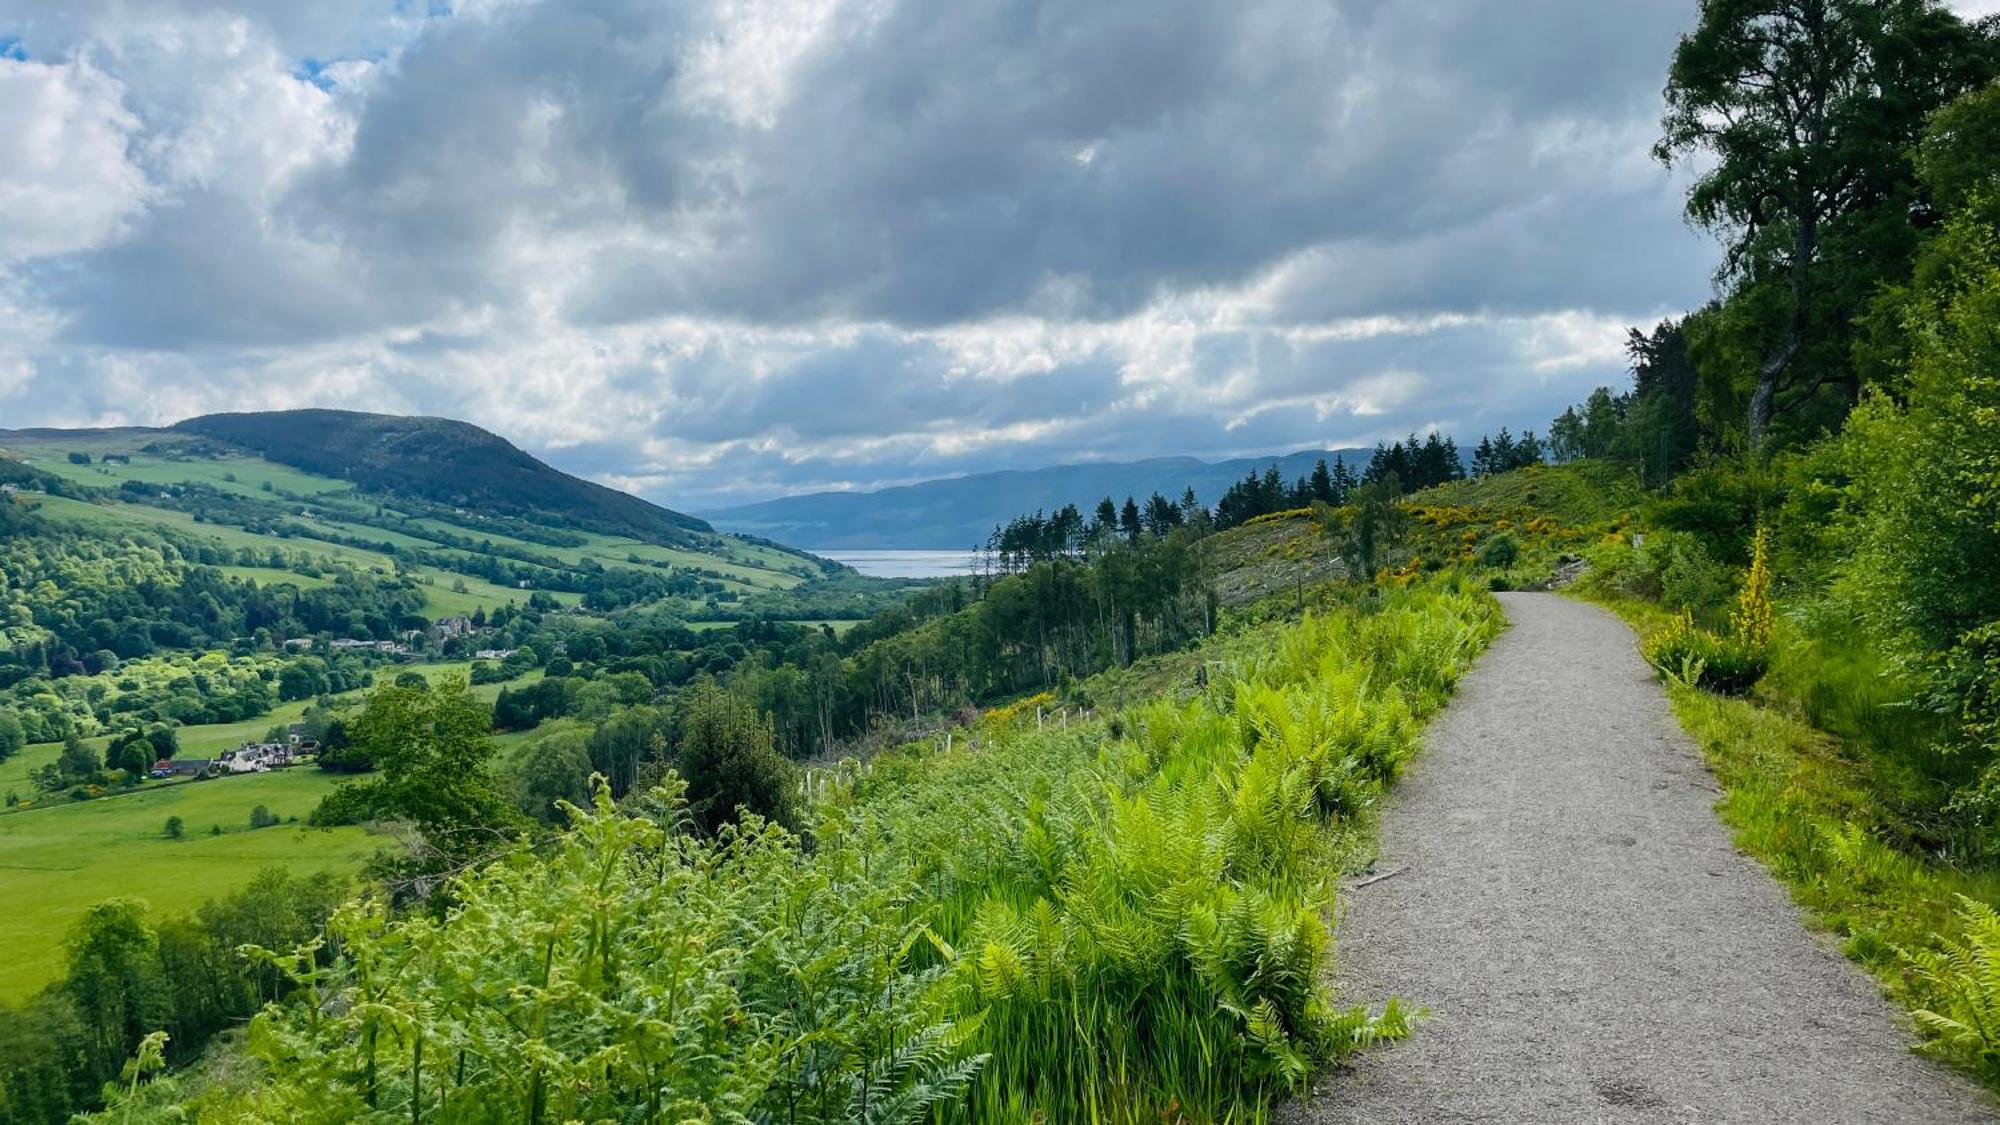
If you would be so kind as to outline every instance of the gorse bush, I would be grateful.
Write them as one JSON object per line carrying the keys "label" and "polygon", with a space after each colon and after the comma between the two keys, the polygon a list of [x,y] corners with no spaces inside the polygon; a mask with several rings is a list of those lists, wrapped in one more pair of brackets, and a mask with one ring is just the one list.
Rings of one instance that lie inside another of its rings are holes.
{"label": "gorse bush", "polygon": [[328,946],[263,955],[289,971],[300,999],[259,1015],[247,1041],[268,1082],[204,1094],[200,1115],[211,1120],[1054,1121],[1255,1120],[1320,1059],[1404,1028],[1401,1012],[1340,1011],[1325,988],[1333,852],[1348,814],[1368,804],[1415,747],[1418,729],[1499,624],[1490,598],[1438,583],[1234,641],[1192,701],[1157,701],[1121,716],[1122,739],[1095,723],[1039,730],[1019,721],[984,722],[947,754],[922,746],[818,774],[804,819],[814,844],[754,815],[709,835],[693,829],[677,777],[642,801],[650,817],[621,815],[604,791],[543,854],[523,851],[462,880],[449,916],[394,918],[368,903],[349,906],[331,924]]}
{"label": "gorse bush", "polygon": [[1641,648],[1646,659],[1663,677],[1722,694],[1739,695],[1749,691],[1767,671],[1776,619],[1771,590],[1771,575],[1767,560],[1768,537],[1761,529],[1755,536],[1752,561],[1730,617],[1730,631],[1720,635],[1698,627],[1689,608],[1646,639]]}
{"label": "gorse bush", "polygon": [[1480,566],[1489,568],[1504,569],[1513,566],[1520,554],[1519,543],[1510,535],[1503,532],[1490,537],[1480,546],[1476,558]]}
{"label": "gorse bush", "polygon": [[1736,607],[1730,618],[1732,632],[1746,649],[1759,652],[1767,651],[1771,644],[1775,619],[1768,554],[1769,535],[1765,529],[1759,528],[1754,539],[1752,560],[1738,596]]}
{"label": "gorse bush", "polygon": [[1737,633],[1719,636],[1695,625],[1691,616],[1685,612],[1645,639],[1641,649],[1647,661],[1664,677],[1730,696],[1744,694],[1762,677],[1768,665],[1766,650],[1753,646]]}

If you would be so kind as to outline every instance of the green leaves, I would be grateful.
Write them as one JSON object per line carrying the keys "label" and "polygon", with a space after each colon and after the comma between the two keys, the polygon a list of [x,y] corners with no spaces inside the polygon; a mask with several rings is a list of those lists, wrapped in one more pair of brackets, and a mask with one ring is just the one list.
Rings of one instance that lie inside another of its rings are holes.
{"label": "green leaves", "polygon": [[1928,995],[1928,1005],[1913,1012],[1918,1023],[1930,1037],[1922,1049],[1965,1063],[1989,1083],[2000,1082],[2000,915],[1991,906],[1959,894],[1958,920],[1964,931],[1962,939],[1942,941],[1936,948],[1902,953]]}
{"label": "green leaves", "polygon": [[[269,1008],[254,1022],[248,1047],[275,1079],[242,1104],[242,1118],[295,1120],[592,1120],[815,1123],[998,1120],[1208,1121],[1257,1117],[1324,1058],[1403,1028],[1399,1013],[1337,1012],[1326,989],[1328,873],[1344,810],[1371,797],[1414,745],[1417,714],[1437,700],[1497,623],[1494,605],[1481,595],[1442,585],[1392,594],[1364,619],[1353,609],[1249,638],[1201,697],[1183,704],[1161,699],[1122,718],[1130,739],[1111,739],[1104,723],[985,723],[955,748],[841,766],[808,813],[813,845],[753,813],[708,835],[691,828],[679,777],[623,815],[600,784],[588,809],[559,805],[573,825],[539,854],[522,849],[459,881],[450,915],[392,918],[377,904],[350,905],[332,922],[326,946],[260,960],[293,980],[300,1002]],[[387,756],[401,766],[455,759],[451,720],[410,698],[377,715],[379,729],[413,732]],[[695,737],[757,742],[753,715],[709,714]]]}

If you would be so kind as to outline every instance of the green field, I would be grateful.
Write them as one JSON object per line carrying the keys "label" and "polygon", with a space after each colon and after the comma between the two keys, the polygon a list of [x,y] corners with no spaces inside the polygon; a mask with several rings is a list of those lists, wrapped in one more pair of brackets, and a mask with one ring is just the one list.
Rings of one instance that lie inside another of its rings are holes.
{"label": "green field", "polygon": [[[340,779],[308,767],[285,771],[155,786],[112,799],[62,804],[0,816],[0,896],[17,907],[0,915],[0,947],[10,954],[0,966],[0,1001],[20,1001],[62,974],[64,937],[76,919],[92,905],[112,897],[138,897],[163,914],[180,914],[246,885],[261,868],[281,864],[296,873],[354,869],[385,841],[358,828],[319,830],[289,824],[253,831],[248,826],[251,809],[260,803],[281,818],[304,817]],[[164,838],[163,823],[172,815],[183,817],[188,837],[177,841]],[[210,836],[211,826],[221,826],[223,835]]]}
{"label": "green field", "polygon": [[310,538],[284,538],[258,534],[234,527],[198,521],[187,513],[147,505],[115,502],[100,505],[57,496],[37,496],[33,499],[41,516],[60,522],[109,531],[134,523],[170,528],[183,534],[207,538],[231,549],[246,547],[261,552],[276,548],[325,556],[386,573],[394,571],[394,560],[381,553]]}
{"label": "green field", "polygon": [[[499,585],[483,579],[450,571],[420,571],[415,573],[425,596],[425,608],[434,616],[469,615],[480,607],[490,612],[504,605],[525,603],[533,591]],[[567,606],[579,604],[583,596],[573,592],[541,591],[558,603]],[[463,584],[462,592],[455,587]]]}
{"label": "green field", "polygon": [[[261,803],[281,817],[306,817],[323,794],[343,778],[304,767],[271,773],[224,777],[203,782],[155,781],[93,801],[75,802],[59,795],[40,806],[0,813],[0,897],[30,906],[0,921],[0,948],[16,954],[0,970],[0,1002],[19,1001],[61,974],[61,940],[74,919],[94,903],[113,897],[140,897],[165,914],[181,913],[242,886],[263,867],[281,863],[297,873],[353,869],[382,842],[359,829],[309,830],[290,824],[252,832],[247,826],[250,809]],[[307,702],[284,703],[263,718],[179,729],[183,756],[209,758],[301,717]],[[0,791],[34,798],[29,772],[57,758],[59,743],[34,744],[0,765]],[[470,661],[414,666],[431,680],[468,674]],[[505,685],[517,687],[542,677],[537,670],[508,683],[475,686],[474,694],[490,702]],[[171,814],[183,817],[188,835],[181,842],[164,839],[162,826]],[[499,740],[505,753],[525,738],[507,735]],[[100,752],[110,736],[85,740]],[[222,837],[208,835],[212,824],[224,828]],[[358,703],[361,692],[343,698]]]}
{"label": "green field", "polygon": [[[11,447],[28,465],[82,484],[100,487],[114,487],[126,479],[159,486],[195,482],[247,496],[271,496],[261,487],[268,482],[275,491],[314,496],[351,489],[347,482],[313,475],[253,455],[173,457],[139,451],[148,444],[177,444],[174,439],[157,434],[113,431],[99,434],[77,434],[56,438],[32,438],[13,441]],[[129,455],[131,464],[103,464],[101,458],[108,453]],[[81,466],[67,461],[70,452],[88,453],[93,463]]]}
{"label": "green field", "polygon": [[[260,552],[275,548],[327,557],[385,574],[395,571],[395,564],[389,555],[313,538],[283,538],[261,535],[224,525],[201,522],[182,512],[129,503],[94,504],[62,497],[38,496],[35,501],[42,516],[60,522],[111,531],[133,523],[168,527],[187,535],[204,537],[231,549],[246,547]],[[506,604],[525,602],[530,592],[496,584],[473,575],[443,570],[416,570],[429,612],[438,617],[466,614],[483,607],[490,612]],[[304,589],[331,584],[329,580],[317,580],[266,567],[222,567],[227,574],[257,579],[260,583],[291,582]],[[548,595],[566,606],[579,603],[582,595],[554,591]],[[383,532],[377,539],[409,538]],[[355,534],[377,530],[356,526]],[[462,582],[464,593],[453,588]]]}
{"label": "green field", "polygon": [[321,577],[311,577],[284,570],[266,567],[222,566],[215,569],[230,577],[252,581],[261,586],[291,584],[302,590],[327,587],[334,584],[332,579]]}
{"label": "green field", "polygon": [[[814,628],[824,625],[832,627],[836,635],[841,635],[861,623],[855,619],[818,619],[784,622]],[[732,629],[739,623],[730,620],[688,621],[685,626],[692,631],[699,633]]]}
{"label": "green field", "polygon": [[[232,723],[180,727],[177,731],[182,757],[214,757],[247,741],[260,739],[274,726],[298,721],[311,702],[302,700],[280,704],[264,716]],[[56,759],[61,750],[60,743],[33,743],[11,758],[0,763],[0,796],[11,790],[27,801],[36,796],[29,774]],[[538,681],[544,673],[537,668],[511,681],[473,686],[472,694],[488,703],[495,699],[502,688],[516,688]],[[470,660],[408,666],[434,681],[447,676],[469,676]],[[101,753],[112,736],[107,734],[84,739],[85,744]],[[337,703],[359,704],[367,692],[361,691],[334,697]],[[378,680],[386,681],[402,669],[391,667],[378,670]],[[162,783],[143,781],[141,788],[156,788]]]}

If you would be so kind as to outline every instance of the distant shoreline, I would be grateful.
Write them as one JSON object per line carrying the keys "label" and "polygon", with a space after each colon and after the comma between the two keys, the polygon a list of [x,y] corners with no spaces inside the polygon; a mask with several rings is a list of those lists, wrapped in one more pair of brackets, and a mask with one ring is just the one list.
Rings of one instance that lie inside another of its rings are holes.
{"label": "distant shoreline", "polygon": [[933,578],[950,577],[974,573],[979,567],[976,553],[967,549],[887,548],[864,549],[850,548],[809,548],[809,553],[844,564],[867,576],[898,578]]}

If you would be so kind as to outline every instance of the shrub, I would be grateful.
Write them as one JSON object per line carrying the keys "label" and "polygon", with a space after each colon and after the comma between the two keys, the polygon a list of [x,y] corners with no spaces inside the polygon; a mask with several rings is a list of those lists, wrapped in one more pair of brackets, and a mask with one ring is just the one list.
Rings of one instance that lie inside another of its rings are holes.
{"label": "shrub", "polygon": [[259,829],[280,824],[279,818],[270,812],[266,806],[260,804],[254,807],[249,818],[250,828]]}
{"label": "shrub", "polygon": [[1721,694],[1736,695],[1745,693],[1763,676],[1768,664],[1765,650],[1748,644],[1739,635],[1719,636],[1697,626],[1690,615],[1684,612],[1668,625],[1649,636],[1641,647],[1644,657],[1662,676]]}
{"label": "shrub", "polygon": [[1657,535],[1657,542],[1649,540],[1648,550],[1660,564],[1657,580],[1660,600],[1671,608],[1684,610],[1703,616],[1723,605],[1729,596],[1734,581],[1729,569],[1716,560],[1697,538],[1680,533],[1664,532]]}
{"label": "shrub", "polygon": [[1754,537],[1752,562],[1737,601],[1737,606],[1731,617],[1732,632],[1748,648],[1761,652],[1768,650],[1771,643],[1775,617],[1771,588],[1771,576],[1768,564],[1769,535],[1765,529],[1759,528]]}
{"label": "shrub", "polygon": [[797,766],[776,751],[771,723],[749,703],[708,682],[698,685],[686,699],[675,765],[687,782],[686,794],[690,812],[705,831],[712,832],[739,819],[739,810],[795,828],[799,821]]}
{"label": "shrub", "polygon": [[376,789],[361,785],[349,784],[338,787],[324,797],[308,816],[307,823],[315,827],[329,827],[360,824],[383,814]]}
{"label": "shrub", "polygon": [[1661,580],[1655,553],[1635,549],[1621,539],[1595,544],[1582,551],[1586,565],[1575,586],[1579,591],[1607,598],[1656,601],[1661,595]]}
{"label": "shrub", "polygon": [[1519,544],[1512,535],[1502,532],[1489,537],[1478,551],[1477,561],[1480,566],[1493,569],[1506,569],[1514,565],[1520,554]]}
{"label": "shrub", "polygon": [[184,820],[180,816],[176,815],[168,817],[164,826],[164,833],[167,838],[177,840],[184,838],[185,834]]}
{"label": "shrub", "polygon": [[1753,645],[1740,636],[1730,635],[1714,638],[1714,649],[1705,657],[1705,667],[1700,686],[1708,690],[1727,695],[1739,695],[1747,693],[1765,673],[1768,667],[1767,650]]}

